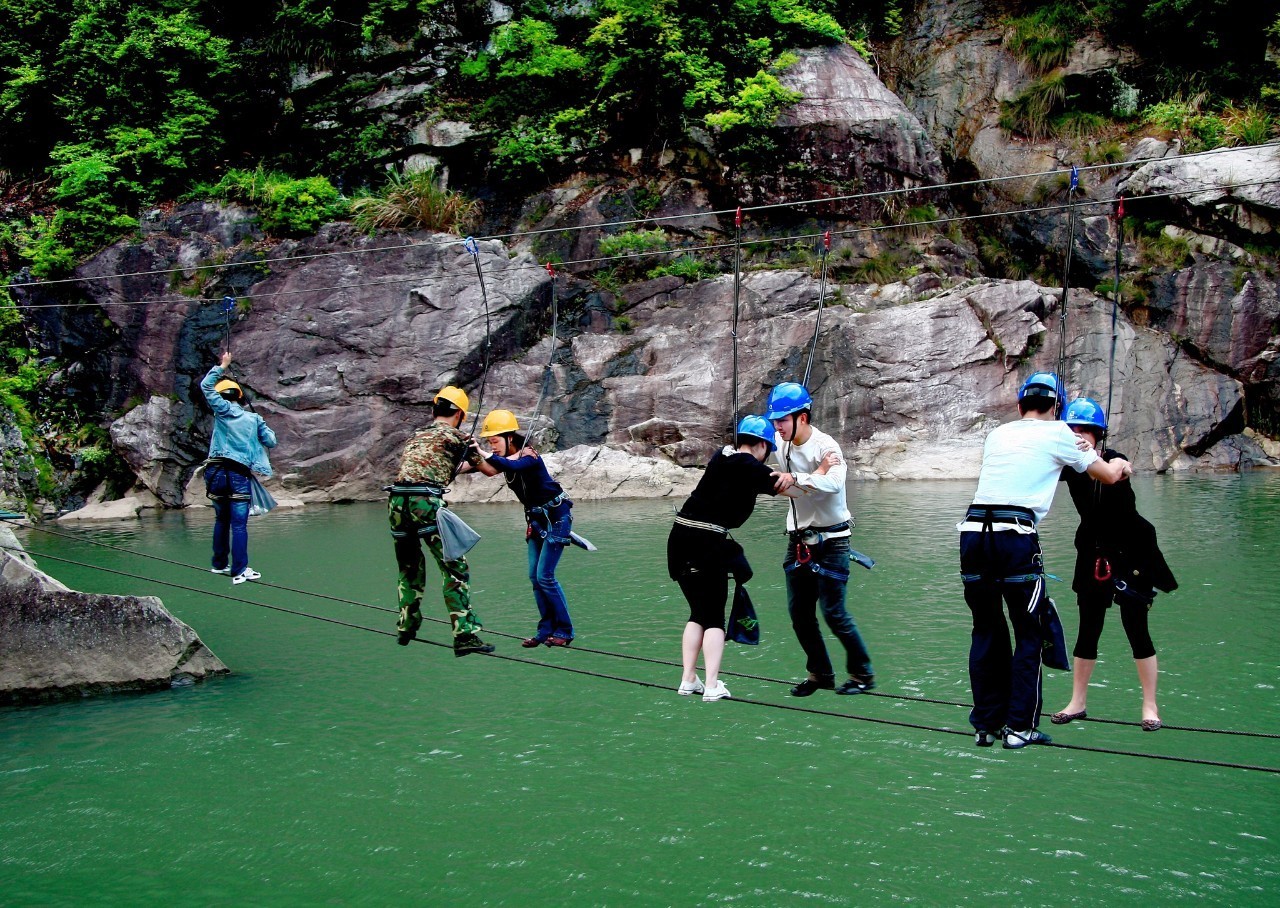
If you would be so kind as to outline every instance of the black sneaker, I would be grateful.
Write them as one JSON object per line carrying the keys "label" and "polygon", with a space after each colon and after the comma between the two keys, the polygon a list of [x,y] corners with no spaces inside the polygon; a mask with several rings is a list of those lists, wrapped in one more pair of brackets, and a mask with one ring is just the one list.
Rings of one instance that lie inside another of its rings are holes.
{"label": "black sneaker", "polygon": [[1020,749],[1026,746],[1036,744],[1049,744],[1052,740],[1050,736],[1035,729],[1024,731],[1016,731],[1012,729],[1006,729],[1003,747],[1005,749]]}
{"label": "black sneaker", "polygon": [[1001,737],[1000,733],[981,730],[977,730],[975,734],[975,744],[980,747],[991,747]]}
{"label": "black sneaker", "polygon": [[808,697],[818,690],[824,689],[829,690],[834,689],[834,678],[816,679],[808,677],[790,689],[790,695],[798,697]]}
{"label": "black sneaker", "polygon": [[864,678],[854,678],[852,677],[836,689],[835,693],[839,695],[854,695],[872,691],[875,687],[874,677],[869,676]]}
{"label": "black sneaker", "polygon": [[416,639],[416,631],[412,630],[406,631],[398,631],[397,643],[402,646],[408,645],[412,640]]}
{"label": "black sneaker", "polygon": [[477,636],[472,634],[457,637],[454,642],[454,653],[457,658],[474,653],[480,653],[485,654],[494,652],[496,648],[493,644],[486,644]]}

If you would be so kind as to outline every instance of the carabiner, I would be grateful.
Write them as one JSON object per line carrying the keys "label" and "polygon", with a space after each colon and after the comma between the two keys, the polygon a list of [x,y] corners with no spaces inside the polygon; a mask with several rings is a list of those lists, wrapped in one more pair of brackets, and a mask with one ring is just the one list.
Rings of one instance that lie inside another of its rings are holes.
{"label": "carabiner", "polygon": [[796,543],[796,564],[808,564],[811,560],[811,549],[806,543]]}
{"label": "carabiner", "polygon": [[1094,571],[1094,579],[1098,582],[1104,582],[1112,579],[1112,570],[1108,560],[1104,557],[1100,556],[1096,559]]}

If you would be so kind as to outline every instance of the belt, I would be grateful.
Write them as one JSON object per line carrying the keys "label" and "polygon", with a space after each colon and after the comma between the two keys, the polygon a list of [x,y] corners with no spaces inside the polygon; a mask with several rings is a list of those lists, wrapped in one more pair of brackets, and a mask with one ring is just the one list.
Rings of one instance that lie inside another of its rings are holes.
{"label": "belt", "polygon": [[383,490],[393,495],[427,496],[443,498],[446,493],[447,489],[437,485],[428,483],[405,483],[398,482],[383,487]]}
{"label": "belt", "polygon": [[966,513],[966,522],[971,521],[985,524],[1020,524],[1025,521],[1035,527],[1035,519],[1034,512],[1025,507],[1006,505],[971,505]]}
{"label": "belt", "polygon": [[674,520],[676,524],[692,529],[701,530],[718,534],[723,536],[728,534],[728,529],[715,524],[707,522],[693,520],[679,515],[677,515]]}
{"label": "belt", "polygon": [[562,492],[560,494],[543,504],[527,508],[528,512],[545,512],[563,503],[566,499],[566,493]]}

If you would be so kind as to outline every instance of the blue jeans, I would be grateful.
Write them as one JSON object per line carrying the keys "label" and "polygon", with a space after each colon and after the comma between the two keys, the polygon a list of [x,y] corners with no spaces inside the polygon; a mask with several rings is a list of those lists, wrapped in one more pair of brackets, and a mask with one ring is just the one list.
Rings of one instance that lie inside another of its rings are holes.
{"label": "blue jeans", "polygon": [[795,544],[789,544],[784,562],[787,584],[788,608],[794,632],[807,657],[806,668],[815,678],[834,679],[834,672],[817,619],[817,610],[820,606],[825,622],[846,650],[846,670],[852,676],[868,678],[874,675],[869,654],[852,617],[846,609],[845,600],[850,561],[850,545],[848,537],[828,540],[810,548],[811,560],[806,564],[797,564]]}
{"label": "blue jeans", "polygon": [[227,568],[229,554],[231,575],[236,576],[248,568],[247,525],[250,506],[251,480],[249,476],[216,464],[211,464],[205,469],[206,495],[211,499],[215,514],[212,567],[219,570]]}
{"label": "blue jeans", "polygon": [[568,507],[563,507],[563,517],[559,514],[561,508],[554,509],[546,538],[536,531],[530,532],[527,541],[528,571],[540,617],[536,634],[538,641],[552,636],[572,640],[574,633],[564,592],[554,573],[569,539],[572,524]]}

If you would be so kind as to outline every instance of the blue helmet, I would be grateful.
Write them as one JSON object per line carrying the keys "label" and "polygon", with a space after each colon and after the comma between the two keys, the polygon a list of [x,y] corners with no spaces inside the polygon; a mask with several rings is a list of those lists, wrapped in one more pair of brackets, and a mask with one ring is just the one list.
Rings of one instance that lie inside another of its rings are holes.
{"label": "blue helmet", "polygon": [[740,421],[737,427],[736,436],[746,436],[763,441],[767,444],[770,452],[776,450],[775,431],[769,421],[759,415],[745,415]]}
{"label": "blue helmet", "polygon": [[1018,393],[1018,401],[1022,400],[1028,396],[1042,396],[1056,400],[1061,397],[1062,387],[1060,380],[1055,372],[1035,372],[1025,380]]}
{"label": "blue helmet", "polygon": [[777,420],[794,413],[812,408],[812,399],[809,393],[801,384],[793,382],[784,382],[775,386],[770,392],[766,408],[765,419],[770,420]]}
{"label": "blue helmet", "polygon": [[1067,405],[1063,413],[1062,418],[1068,425],[1094,428],[1104,433],[1107,431],[1107,419],[1103,408],[1093,399],[1082,397],[1073,400]]}

